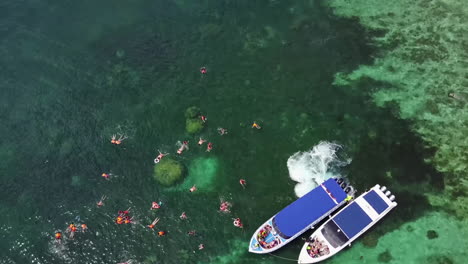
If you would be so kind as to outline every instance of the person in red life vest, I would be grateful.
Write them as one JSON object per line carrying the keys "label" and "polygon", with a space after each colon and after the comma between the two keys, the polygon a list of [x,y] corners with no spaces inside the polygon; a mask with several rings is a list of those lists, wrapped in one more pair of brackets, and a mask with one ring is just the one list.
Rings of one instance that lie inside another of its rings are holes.
{"label": "person in red life vest", "polygon": [[252,125],[252,128],[261,129],[261,125],[260,127],[256,122],[255,120]]}
{"label": "person in red life vest", "polygon": [[72,223],[73,224],[70,224],[68,228],[67,229],[67,230],[70,234],[69,238],[72,239],[73,239],[76,231],[77,231],[77,227]]}
{"label": "person in red life vest", "polygon": [[155,225],[159,222],[160,219],[159,218],[155,218],[153,222],[149,225],[148,224],[148,228],[153,229]]}
{"label": "person in red life vest", "polygon": [[124,222],[124,217],[123,217],[119,215],[116,219],[116,221],[115,222],[120,225],[121,224],[125,223]]}
{"label": "person in red life vest", "polygon": [[204,248],[204,244],[199,244],[198,248],[199,250],[203,250]]}
{"label": "person in red life vest", "polygon": [[246,185],[246,180],[244,179],[240,179],[239,182],[241,186],[245,189]]}
{"label": "person in red life vest", "polygon": [[180,142],[180,141],[176,144],[180,146],[178,150],[177,149],[177,154],[181,155],[184,150],[188,150],[189,149],[188,147],[189,141],[183,141],[181,144]]}
{"label": "person in red life vest", "polygon": [[213,145],[210,141],[207,145],[206,153],[207,152],[211,152],[211,151],[213,147]]}
{"label": "person in red life vest", "polygon": [[184,212],[182,212],[181,216],[180,214],[180,219],[183,220],[187,219],[186,213]]}
{"label": "person in red life vest", "polygon": [[165,154],[161,153],[158,149],[159,155],[154,159],[154,163],[156,164],[159,163],[164,156],[169,155],[169,153],[163,153]]}
{"label": "person in red life vest", "polygon": [[153,210],[159,209],[160,207],[160,205],[156,202],[152,202],[152,205],[150,209]]}
{"label": "person in red life vest", "polygon": [[103,195],[100,200],[101,201],[97,202],[97,207],[100,207],[104,205],[104,201],[107,197],[104,195]]}
{"label": "person in red life vest", "polygon": [[62,238],[62,233],[60,232],[56,232],[54,236],[57,242],[60,243]]}
{"label": "person in red life vest", "polygon": [[87,230],[88,230],[88,228],[86,224],[81,224],[81,231],[84,232]]}
{"label": "person in red life vest", "polygon": [[161,237],[166,235],[166,232],[164,231],[159,231],[158,233],[158,237],[159,235]]}
{"label": "person in red life vest", "polygon": [[205,122],[206,124],[207,118],[207,117],[203,115],[201,115],[200,118],[204,124]]}
{"label": "person in red life vest", "polygon": [[240,218],[236,218],[235,220],[234,218],[233,225],[236,227],[243,228],[243,225]]}
{"label": "person in red life vest", "polygon": [[109,180],[111,175],[110,173],[102,173],[102,175],[101,175],[104,179]]}
{"label": "person in red life vest", "polygon": [[194,192],[197,190],[196,186],[194,185],[188,190],[193,193]]}
{"label": "person in red life vest", "polygon": [[123,141],[124,140],[128,138],[128,137],[122,134],[121,134],[118,139],[115,140],[115,144],[118,145],[120,145]]}
{"label": "person in red life vest", "polygon": [[199,144],[200,146],[204,144],[202,143],[204,143],[208,140],[205,140],[200,137],[200,138],[198,142],[198,146]]}
{"label": "person in red life vest", "polygon": [[222,135],[224,135],[228,133],[227,129],[223,128],[219,128],[217,129],[219,134]]}
{"label": "person in red life vest", "polygon": [[207,68],[203,66],[203,67],[200,68],[200,73],[203,75],[207,74]]}

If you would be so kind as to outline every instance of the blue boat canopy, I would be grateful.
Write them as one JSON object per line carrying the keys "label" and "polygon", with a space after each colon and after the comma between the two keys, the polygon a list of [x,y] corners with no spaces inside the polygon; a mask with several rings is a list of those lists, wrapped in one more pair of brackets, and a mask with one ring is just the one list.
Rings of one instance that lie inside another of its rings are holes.
{"label": "blue boat canopy", "polygon": [[283,237],[288,238],[292,237],[319,219],[325,214],[342,203],[347,196],[347,195],[334,179],[329,179],[285,208],[276,215],[273,219],[273,223],[275,228]]}
{"label": "blue boat canopy", "polygon": [[365,195],[364,198],[373,208],[378,214],[380,214],[388,208],[390,206],[374,191],[376,190],[372,190]]}
{"label": "blue boat canopy", "polygon": [[372,220],[357,203],[354,202],[348,206],[343,210],[339,213],[333,217],[333,220],[338,226],[345,234],[350,239],[360,232],[362,230],[369,224],[373,221]]}

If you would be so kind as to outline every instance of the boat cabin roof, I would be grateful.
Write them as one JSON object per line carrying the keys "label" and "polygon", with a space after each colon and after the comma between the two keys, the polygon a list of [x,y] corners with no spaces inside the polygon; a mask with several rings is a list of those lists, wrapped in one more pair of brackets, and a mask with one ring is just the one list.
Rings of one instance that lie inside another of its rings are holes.
{"label": "boat cabin roof", "polygon": [[322,217],[325,214],[343,202],[347,195],[334,179],[329,179],[279,212],[273,219],[273,225],[277,232],[285,239],[292,237],[305,228]]}

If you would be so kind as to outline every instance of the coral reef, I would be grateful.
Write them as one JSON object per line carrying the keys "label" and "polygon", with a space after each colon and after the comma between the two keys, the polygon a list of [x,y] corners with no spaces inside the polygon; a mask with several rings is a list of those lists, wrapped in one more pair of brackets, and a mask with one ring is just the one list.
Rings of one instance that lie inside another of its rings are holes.
{"label": "coral reef", "polygon": [[[463,189],[468,190],[466,170],[468,166],[468,140],[465,136],[468,132],[467,104],[463,94],[468,85],[468,76],[466,72],[468,57],[467,49],[468,21],[468,8],[462,0],[420,0],[410,1],[396,0],[389,5],[383,1],[373,0],[357,0],[352,2],[344,0],[333,0],[328,2],[337,15],[345,17],[358,17],[360,23],[370,30],[375,31],[374,44],[382,50],[371,66],[362,66],[353,72],[336,74],[335,85],[344,86],[354,89],[362,88],[365,84],[372,87],[369,92],[377,106],[397,106],[399,117],[411,121],[413,130],[425,141],[427,148],[436,149],[434,156],[426,160],[434,165],[437,170],[446,174],[445,181],[448,193],[457,183],[463,185]],[[457,209],[468,201],[465,195],[449,205],[461,216],[466,215],[468,211]],[[453,97],[446,96],[451,92],[455,93]]]}
{"label": "coral reef", "polygon": [[203,121],[199,118],[201,114],[201,112],[199,108],[195,106],[191,106],[185,111],[186,123],[186,131],[191,134],[195,134],[200,132],[204,127],[204,125]]}
{"label": "coral reef", "polygon": [[204,123],[199,119],[188,118],[190,119],[186,119],[186,131],[191,134],[195,134],[200,132],[204,127]]}
{"label": "coral reef", "polygon": [[378,261],[383,263],[387,263],[391,261],[393,258],[391,254],[388,250],[387,250],[383,252],[378,255]]}
{"label": "coral reef", "polygon": [[426,234],[426,237],[429,239],[433,239],[438,238],[438,233],[434,230],[428,230]]}
{"label": "coral reef", "polygon": [[153,177],[161,184],[165,186],[171,186],[184,178],[186,171],[184,165],[179,162],[170,158],[163,158],[161,162],[155,165]]}

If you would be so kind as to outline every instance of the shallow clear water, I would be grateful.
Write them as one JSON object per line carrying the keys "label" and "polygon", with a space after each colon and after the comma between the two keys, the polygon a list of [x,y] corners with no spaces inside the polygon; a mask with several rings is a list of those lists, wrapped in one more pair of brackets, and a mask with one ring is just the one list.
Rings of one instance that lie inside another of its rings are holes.
{"label": "shallow clear water", "polygon": [[[344,147],[344,155],[354,161],[342,171],[360,191],[377,183],[390,185],[396,191],[401,206],[371,232],[377,236],[393,230],[431,209],[419,193],[406,192],[404,187],[424,182],[424,189],[440,188],[440,176],[422,162],[425,152],[404,122],[395,119],[390,112],[372,106],[365,91],[344,90],[331,85],[334,72],[352,70],[360,64],[369,62],[376,51],[368,45],[366,33],[356,22],[336,18],[320,2],[298,1],[293,5],[279,1],[172,1],[108,1],[1,1],[0,6],[0,94],[0,156],[1,198],[0,203],[0,263],[116,263],[131,259],[144,263],[283,263],[287,261],[271,256],[258,256],[247,253],[248,239],[260,224],[294,199],[294,182],[288,177],[287,160],[295,152],[309,149],[322,140],[337,142]],[[175,157],[177,140],[190,140],[192,145],[189,151],[176,158],[189,167],[202,158],[213,158],[219,163],[216,173],[208,188],[190,194],[187,190],[166,190],[152,179],[153,161],[159,148]],[[201,135],[214,143],[214,150],[208,153],[194,145],[200,135],[188,136],[185,131],[184,110],[194,104],[208,116],[208,123]],[[64,231],[71,222],[87,224],[90,230],[58,245],[52,237],[56,230]],[[137,224],[120,226],[113,222],[119,211],[130,207]],[[157,228],[168,231],[167,237],[159,237],[145,227],[156,215],[162,219]],[[296,259],[301,244],[300,240],[278,252],[281,256]],[[234,203],[231,215],[222,215],[217,212],[221,197]],[[129,136],[120,147],[109,144],[110,136],[121,131]],[[246,227],[241,231],[232,225],[232,217],[242,217]],[[163,207],[155,213],[149,210],[152,201],[163,201]],[[217,134],[216,127],[227,127],[229,134],[221,137]],[[104,207],[97,208],[96,203],[102,195],[108,195]],[[241,177],[248,180],[248,188],[243,190],[237,182]],[[254,119],[264,127],[259,131],[249,128]],[[105,171],[116,175],[107,181],[100,176]],[[182,222],[178,216],[185,210],[190,219]],[[198,236],[188,238],[186,231],[197,230]],[[209,72],[202,76],[198,69],[205,65]],[[196,250],[200,243],[206,244],[203,251]]]}

